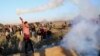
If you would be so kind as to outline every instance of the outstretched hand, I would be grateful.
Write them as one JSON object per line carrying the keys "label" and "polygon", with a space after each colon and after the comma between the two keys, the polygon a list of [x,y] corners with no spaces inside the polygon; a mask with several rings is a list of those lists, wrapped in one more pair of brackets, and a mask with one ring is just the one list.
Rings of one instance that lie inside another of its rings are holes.
{"label": "outstretched hand", "polygon": [[19,17],[22,22],[24,20],[20,17]]}

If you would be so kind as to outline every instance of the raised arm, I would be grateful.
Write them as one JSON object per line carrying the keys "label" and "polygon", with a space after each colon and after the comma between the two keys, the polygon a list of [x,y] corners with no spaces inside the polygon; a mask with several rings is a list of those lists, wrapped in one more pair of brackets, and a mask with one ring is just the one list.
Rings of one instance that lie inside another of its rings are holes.
{"label": "raised arm", "polygon": [[23,19],[20,17],[19,17],[22,23],[24,23]]}

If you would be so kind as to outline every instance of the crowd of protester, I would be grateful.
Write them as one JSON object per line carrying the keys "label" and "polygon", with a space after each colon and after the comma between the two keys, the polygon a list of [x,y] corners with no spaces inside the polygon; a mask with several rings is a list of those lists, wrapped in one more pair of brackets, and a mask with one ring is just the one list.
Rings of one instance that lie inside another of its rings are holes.
{"label": "crowd of protester", "polygon": [[[30,33],[30,37],[33,38],[33,42],[32,40],[33,46],[36,48],[38,48],[43,47],[41,46],[48,44],[46,45],[51,44],[53,43],[51,42],[50,41],[52,40],[54,32],[53,34],[52,29],[56,26],[51,23],[53,22],[45,23],[46,24],[37,22],[35,23],[30,23],[29,26]],[[0,34],[0,38],[1,36],[5,36],[3,38],[7,39],[5,40],[9,42],[10,41],[11,42],[12,41],[11,45],[12,43],[16,46],[15,47],[21,48],[19,47],[21,46],[22,48],[22,44],[19,43],[22,41],[23,41],[23,36],[22,26],[20,25],[5,25],[1,28],[3,29],[0,29],[0,33],[1,33],[3,34]],[[65,24],[62,24],[62,28],[64,28],[65,30],[66,26],[66,21]],[[5,48],[3,47],[2,49],[2,44],[0,44],[0,50],[5,49],[7,46]],[[18,45],[15,45],[15,41],[17,44]],[[11,48],[12,46],[9,47]],[[20,39],[21,37],[22,39]]]}

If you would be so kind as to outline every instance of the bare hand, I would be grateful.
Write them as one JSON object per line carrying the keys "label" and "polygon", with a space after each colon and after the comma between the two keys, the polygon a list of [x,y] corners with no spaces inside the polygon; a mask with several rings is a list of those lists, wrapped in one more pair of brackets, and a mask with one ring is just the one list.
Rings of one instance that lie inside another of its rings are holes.
{"label": "bare hand", "polygon": [[22,22],[24,20],[20,17],[19,17]]}

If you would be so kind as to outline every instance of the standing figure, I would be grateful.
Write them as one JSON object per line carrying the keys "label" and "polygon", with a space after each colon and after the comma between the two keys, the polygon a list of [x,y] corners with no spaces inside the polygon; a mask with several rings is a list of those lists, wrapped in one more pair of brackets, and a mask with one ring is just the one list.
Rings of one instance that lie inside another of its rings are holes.
{"label": "standing figure", "polygon": [[24,22],[22,18],[20,16],[21,23],[22,21],[22,26],[24,38],[25,46],[25,54],[28,54],[28,45],[30,45],[31,50],[34,52],[32,43],[30,39],[30,35],[29,26],[27,21]]}

